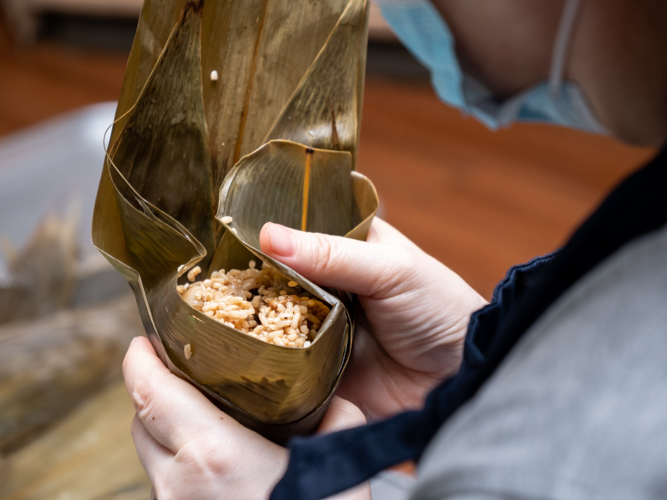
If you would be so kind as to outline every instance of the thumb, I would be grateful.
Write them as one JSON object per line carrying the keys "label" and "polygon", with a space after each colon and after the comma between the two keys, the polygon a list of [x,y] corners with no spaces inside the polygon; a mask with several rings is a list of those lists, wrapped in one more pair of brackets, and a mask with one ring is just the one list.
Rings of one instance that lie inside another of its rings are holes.
{"label": "thumb", "polygon": [[273,223],[266,223],[260,233],[260,245],[263,252],[293,269],[298,273],[321,286],[331,287],[365,296],[382,296],[406,281],[406,277],[413,268],[417,255],[406,246],[394,243],[383,244],[363,242],[340,237],[298,231]]}
{"label": "thumb", "polygon": [[321,434],[325,434],[360,426],[366,424],[366,418],[360,409],[351,402],[337,396],[334,396],[327,412],[319,427],[317,432]]}

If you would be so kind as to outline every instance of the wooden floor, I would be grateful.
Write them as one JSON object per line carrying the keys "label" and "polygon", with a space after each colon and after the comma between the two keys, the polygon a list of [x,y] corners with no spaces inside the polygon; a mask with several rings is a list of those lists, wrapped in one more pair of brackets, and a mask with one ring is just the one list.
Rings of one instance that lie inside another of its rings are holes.
{"label": "wooden floor", "polygon": [[[429,85],[424,82],[394,80],[370,75],[367,81],[359,169],[374,181],[380,194],[384,217],[430,253],[459,273],[487,297],[510,266],[556,249],[613,185],[647,159],[653,152],[621,146],[609,139],[552,127],[523,125],[495,133],[439,103]],[[127,54],[93,53],[52,45],[42,45],[19,51],[12,50],[5,32],[0,29],[0,136],[87,104],[115,99],[119,96]]]}

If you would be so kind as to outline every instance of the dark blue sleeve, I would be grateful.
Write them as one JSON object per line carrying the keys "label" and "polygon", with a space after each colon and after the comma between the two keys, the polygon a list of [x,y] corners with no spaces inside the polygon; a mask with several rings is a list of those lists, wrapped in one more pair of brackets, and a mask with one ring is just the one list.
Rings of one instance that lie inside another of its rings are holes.
{"label": "dark blue sleeve", "polygon": [[480,384],[480,377],[488,377],[492,371],[488,365],[488,354],[504,343],[502,332],[517,303],[535,286],[543,269],[553,258],[555,253],[511,269],[504,280],[495,289],[491,303],[473,314],[469,323],[461,369],[458,374],[444,382],[429,394],[423,410],[406,412],[385,420],[327,435],[295,438],[289,443],[290,459],[287,471],[272,493],[270,500],[318,500],[346,490],[363,482],[383,470],[407,460],[418,460],[428,443],[446,420],[475,393]]}

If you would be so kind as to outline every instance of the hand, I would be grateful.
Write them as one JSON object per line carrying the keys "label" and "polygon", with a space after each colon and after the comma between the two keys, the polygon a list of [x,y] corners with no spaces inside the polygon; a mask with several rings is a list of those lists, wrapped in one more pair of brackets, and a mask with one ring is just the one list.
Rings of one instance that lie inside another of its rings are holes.
{"label": "hand", "polygon": [[[140,460],[150,479],[158,500],[207,500],[218,498],[233,500],[266,499],[287,467],[288,451],[247,429],[215,407],[205,396],[192,386],[169,372],[156,355],[149,341],[144,338],[136,338],[130,346],[123,364],[123,372],[127,388],[137,413],[132,424],[132,434]],[[328,432],[364,424],[365,420],[359,409],[345,400],[335,398],[318,432]],[[370,500],[370,487],[366,484],[334,498],[338,500]]]}
{"label": "hand", "polygon": [[457,275],[442,264],[426,254],[398,231],[382,220],[375,219],[367,242],[293,230],[273,223],[265,224],[260,236],[261,250],[319,285],[357,293],[366,316],[358,318],[353,354],[338,393],[362,409],[368,417],[385,417],[407,409],[421,407],[426,394],[440,382],[456,373],[460,366],[465,336],[470,315],[485,305],[486,301]]}

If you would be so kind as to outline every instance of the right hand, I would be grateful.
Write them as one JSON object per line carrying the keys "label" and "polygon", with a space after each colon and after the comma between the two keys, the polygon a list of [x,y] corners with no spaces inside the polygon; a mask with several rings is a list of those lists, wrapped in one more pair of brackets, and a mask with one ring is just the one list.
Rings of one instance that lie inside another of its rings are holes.
{"label": "right hand", "polygon": [[320,286],[331,287],[357,294],[365,315],[358,315],[353,354],[337,394],[353,402],[369,417],[384,417],[409,409],[420,408],[427,393],[443,380],[453,375],[459,370],[468,323],[472,313],[485,305],[486,301],[454,272],[422,251],[417,246],[386,222],[375,218],[366,242],[314,233],[301,232],[271,223],[265,224],[260,236],[261,250]]}
{"label": "right hand", "polygon": [[[193,386],[171,373],[159,359],[147,338],[137,337],[130,345],[123,364],[123,373],[129,394],[136,411],[131,430],[139,458],[153,485],[159,499],[207,500],[225,498],[251,500],[266,499],[288,466],[289,451],[244,427],[231,417],[225,414]],[[353,404],[335,396],[317,432],[327,433],[365,424],[365,418]],[[337,500],[371,500],[370,486],[366,483],[333,498]]]}

